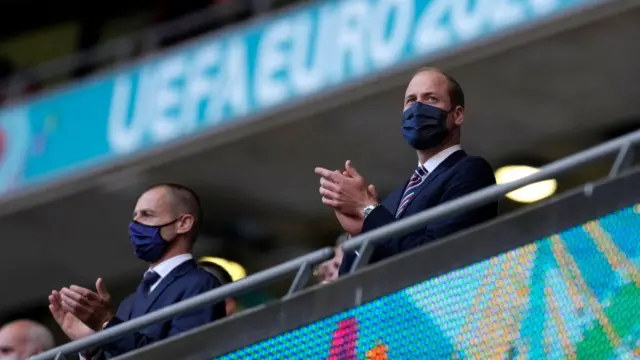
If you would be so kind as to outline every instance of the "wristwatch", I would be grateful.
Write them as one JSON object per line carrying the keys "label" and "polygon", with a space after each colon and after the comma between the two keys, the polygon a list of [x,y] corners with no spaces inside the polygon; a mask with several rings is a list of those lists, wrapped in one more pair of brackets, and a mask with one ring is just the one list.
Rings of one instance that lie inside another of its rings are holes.
{"label": "wristwatch", "polygon": [[371,212],[380,205],[378,204],[374,204],[376,205],[370,205],[364,208],[362,212],[363,219],[366,219]]}

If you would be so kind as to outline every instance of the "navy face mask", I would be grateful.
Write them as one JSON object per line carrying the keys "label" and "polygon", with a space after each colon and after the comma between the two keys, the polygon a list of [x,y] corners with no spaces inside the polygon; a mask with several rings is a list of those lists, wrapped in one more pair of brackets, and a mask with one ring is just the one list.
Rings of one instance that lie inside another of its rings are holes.
{"label": "navy face mask", "polygon": [[416,102],[403,112],[402,132],[407,142],[414,148],[418,150],[424,150],[433,148],[441,144],[447,137],[449,130],[446,126],[446,120],[450,111],[448,112],[436,107],[418,102]]}
{"label": "navy face mask", "polygon": [[129,232],[130,240],[134,249],[136,256],[145,262],[152,263],[160,259],[165,252],[169,244],[170,243],[161,237],[161,229],[176,222],[178,219],[174,220],[165,224],[154,226],[142,224],[134,220],[129,224]]}

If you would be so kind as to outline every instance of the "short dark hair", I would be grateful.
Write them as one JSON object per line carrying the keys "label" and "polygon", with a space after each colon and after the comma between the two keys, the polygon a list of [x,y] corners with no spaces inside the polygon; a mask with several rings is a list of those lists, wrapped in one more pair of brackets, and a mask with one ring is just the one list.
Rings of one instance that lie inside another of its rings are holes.
{"label": "short dark hair", "polygon": [[203,220],[203,213],[199,197],[196,192],[186,186],[174,183],[161,183],[150,187],[147,191],[157,188],[161,188],[162,187],[167,189],[172,201],[176,207],[175,211],[191,214],[194,218],[194,224],[191,232],[193,241],[195,241]]}
{"label": "short dark hair", "polygon": [[439,73],[443,75],[447,79],[448,85],[448,94],[450,98],[452,109],[458,106],[465,107],[465,99],[463,90],[461,86],[457,80],[447,73],[440,69],[435,67],[424,66],[420,68],[415,72],[413,76],[423,72],[431,71]]}

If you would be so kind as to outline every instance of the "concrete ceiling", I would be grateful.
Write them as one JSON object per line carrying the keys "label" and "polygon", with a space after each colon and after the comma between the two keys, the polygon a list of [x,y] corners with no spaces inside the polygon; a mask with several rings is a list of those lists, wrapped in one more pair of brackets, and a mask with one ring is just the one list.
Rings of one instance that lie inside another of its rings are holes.
{"label": "concrete ceiling", "polygon": [[[409,176],[416,162],[415,156],[404,142],[400,132],[400,116],[405,84],[411,70],[398,71],[325,96],[309,99],[301,111],[300,103],[269,116],[212,134],[203,134],[189,143],[157,151],[151,155],[24,194],[8,200],[0,206],[0,227],[7,246],[0,254],[0,284],[12,289],[0,296],[0,308],[11,309],[35,302],[44,303],[50,289],[73,283],[90,284],[100,275],[115,284],[138,276],[143,266],[132,256],[127,239],[126,226],[137,195],[150,183],[169,181],[184,183],[195,188],[202,196],[210,224],[221,224],[238,217],[264,220],[281,237],[275,249],[260,251],[240,243],[225,244],[227,248],[243,249],[235,252],[240,259],[256,268],[281,261],[315,245],[310,239],[318,238],[319,225],[331,220],[331,212],[320,203],[317,178],[312,171],[316,165],[339,169],[350,158],[370,182],[383,192],[391,190]],[[634,9],[524,44],[512,40],[524,40],[520,34],[501,42],[512,44],[509,49],[490,42],[480,47],[462,51],[434,62],[450,71],[463,85],[468,99],[462,146],[469,152],[486,156],[496,167],[514,158],[534,157],[546,163],[602,141],[603,131],[640,117],[640,89],[635,80],[640,79],[640,10]],[[210,234],[219,227],[211,225]]]}

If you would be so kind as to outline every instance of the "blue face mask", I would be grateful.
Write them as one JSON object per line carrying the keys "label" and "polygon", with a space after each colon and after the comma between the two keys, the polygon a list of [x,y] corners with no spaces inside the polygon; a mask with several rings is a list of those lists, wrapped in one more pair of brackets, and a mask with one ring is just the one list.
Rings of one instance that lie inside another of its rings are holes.
{"label": "blue face mask", "polygon": [[129,234],[136,256],[145,262],[152,263],[160,259],[167,249],[169,242],[161,237],[161,229],[176,222],[178,219],[174,220],[165,224],[154,226],[142,224],[136,221],[132,221],[129,226]]}
{"label": "blue face mask", "polygon": [[414,148],[418,150],[424,150],[436,147],[444,141],[449,133],[449,129],[446,126],[446,120],[450,111],[448,112],[436,107],[418,102],[416,102],[403,112],[402,132],[407,142]]}

